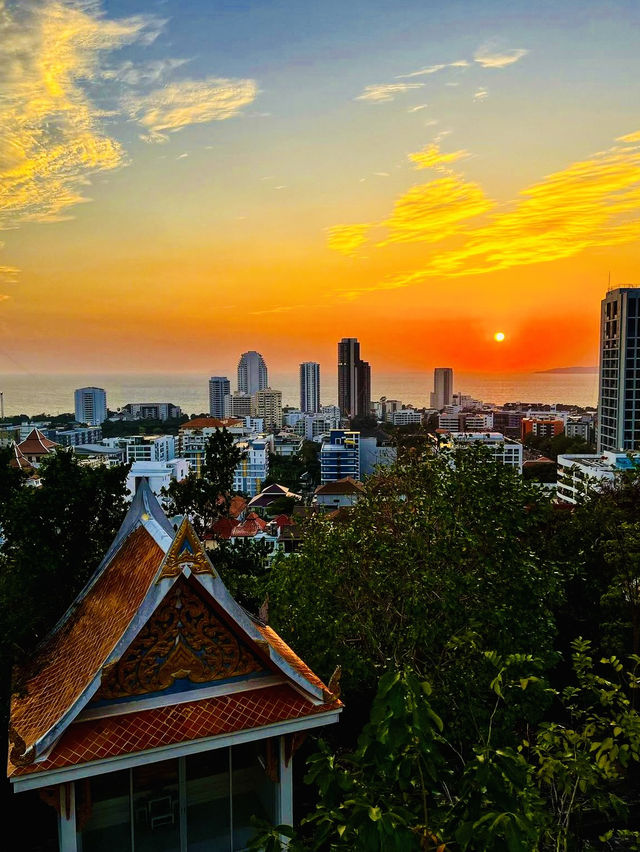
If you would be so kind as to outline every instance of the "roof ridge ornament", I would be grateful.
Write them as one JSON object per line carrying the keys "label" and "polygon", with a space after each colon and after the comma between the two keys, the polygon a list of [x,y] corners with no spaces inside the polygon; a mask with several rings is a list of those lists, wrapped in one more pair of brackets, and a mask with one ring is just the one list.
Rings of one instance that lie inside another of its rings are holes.
{"label": "roof ridge ornament", "polygon": [[205,552],[203,547],[186,515],[176,533],[173,541],[161,565],[157,581],[167,578],[174,578],[183,573],[203,574],[208,573],[215,577],[216,575],[212,565]]}

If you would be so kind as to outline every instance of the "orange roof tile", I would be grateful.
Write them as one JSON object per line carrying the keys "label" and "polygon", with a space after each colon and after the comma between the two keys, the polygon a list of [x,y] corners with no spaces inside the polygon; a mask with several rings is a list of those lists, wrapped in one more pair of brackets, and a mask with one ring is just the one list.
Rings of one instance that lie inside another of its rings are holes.
{"label": "orange roof tile", "polygon": [[284,684],[248,691],[94,720],[83,721],[70,725],[45,761],[21,767],[10,766],[10,775],[19,776],[56,769],[191,741],[213,736],[261,727],[279,722],[292,720],[340,708],[342,703],[337,698],[320,705],[314,705],[290,686]]}
{"label": "orange roof tile", "polygon": [[138,610],[164,556],[164,552],[144,528],[138,527],[129,535],[86,596],[80,599],[76,608],[62,625],[50,635],[27,670],[17,673],[22,689],[13,695],[11,705],[11,724],[28,749],[50,730],[82,694],[104,663]]}
{"label": "orange roof tile", "polygon": [[267,625],[256,623],[256,626],[265,639],[274,650],[296,671],[311,684],[322,690],[327,690],[326,685],[322,681],[301,659],[273,629]]}
{"label": "orange roof tile", "polygon": [[226,418],[201,417],[194,418],[184,423],[180,426],[180,431],[191,430],[200,430],[206,428],[219,428],[242,425],[243,420],[235,418]]}
{"label": "orange roof tile", "polygon": [[242,523],[235,526],[231,533],[231,537],[252,537],[266,529],[267,523],[257,515],[254,513],[250,513],[246,519]]}

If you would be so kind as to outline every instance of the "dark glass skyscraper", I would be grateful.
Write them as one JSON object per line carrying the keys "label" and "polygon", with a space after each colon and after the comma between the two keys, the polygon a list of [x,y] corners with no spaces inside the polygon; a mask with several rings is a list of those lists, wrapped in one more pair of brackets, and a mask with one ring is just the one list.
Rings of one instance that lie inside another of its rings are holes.
{"label": "dark glass skyscraper", "polygon": [[343,338],[338,345],[338,405],[343,416],[351,418],[360,415],[369,415],[371,408],[371,373],[369,363],[361,360],[360,355],[360,344],[356,338]]}
{"label": "dark glass skyscraper", "polygon": [[221,418],[225,417],[225,399],[230,396],[230,380],[226,377],[215,376],[210,378],[209,383],[209,410],[212,417]]}
{"label": "dark glass skyscraper", "polygon": [[640,287],[621,287],[609,291],[601,303],[598,427],[597,446],[598,452],[606,451],[621,452],[640,449]]}

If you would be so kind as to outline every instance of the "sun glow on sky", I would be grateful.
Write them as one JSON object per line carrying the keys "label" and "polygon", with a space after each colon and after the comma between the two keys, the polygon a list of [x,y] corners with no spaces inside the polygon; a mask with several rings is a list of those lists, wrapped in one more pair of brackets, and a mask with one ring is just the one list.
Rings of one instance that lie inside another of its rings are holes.
{"label": "sun glow on sky", "polygon": [[[190,2],[138,0],[0,0],[0,371],[150,370],[230,372],[245,349],[259,349],[273,368],[294,370],[301,360],[317,360],[334,371],[338,338],[357,335],[374,370],[426,370],[445,362],[458,369],[517,371],[596,362],[599,305],[608,281],[640,282],[640,57],[636,50],[640,7],[604,5],[597,0],[541,0],[534,20],[527,0],[398,0],[325,1],[283,0],[221,5],[214,16],[206,0]],[[495,321],[509,329],[509,346],[497,352],[505,334],[490,330]]]}

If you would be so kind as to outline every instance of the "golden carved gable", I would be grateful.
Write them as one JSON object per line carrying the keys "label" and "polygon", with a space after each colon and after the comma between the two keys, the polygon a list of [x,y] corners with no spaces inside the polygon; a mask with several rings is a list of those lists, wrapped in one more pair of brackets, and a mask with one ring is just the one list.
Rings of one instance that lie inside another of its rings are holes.
{"label": "golden carved gable", "polygon": [[185,516],[180,526],[164,560],[158,581],[166,577],[176,577],[186,568],[195,573],[214,573],[210,563],[206,556],[202,546],[195,533],[192,526]]}
{"label": "golden carved gable", "polygon": [[264,664],[229,629],[184,579],[180,579],[119,661],[103,669],[102,684],[95,700],[113,699],[162,691],[168,688],[178,679],[187,679],[193,683],[207,683],[241,676],[264,670]]}

